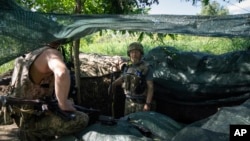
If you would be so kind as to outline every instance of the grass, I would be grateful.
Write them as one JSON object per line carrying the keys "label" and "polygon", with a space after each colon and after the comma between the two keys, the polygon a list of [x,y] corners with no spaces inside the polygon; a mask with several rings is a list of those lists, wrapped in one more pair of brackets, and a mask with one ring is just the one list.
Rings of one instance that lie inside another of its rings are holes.
{"label": "grass", "polygon": [[9,62],[8,62],[0,66],[0,75],[5,73],[6,72],[7,72],[13,68],[14,68],[14,60]]}
{"label": "grass", "polygon": [[[161,46],[171,46],[183,51],[205,52],[206,53],[216,54],[217,55],[233,51],[244,50],[248,49],[250,46],[250,40],[238,38],[229,39],[229,38],[200,37],[196,36],[174,35],[174,37],[166,35],[161,40],[157,37],[155,33],[150,36],[144,36],[141,42],[144,47],[145,54],[150,50],[156,47]],[[135,33],[131,34],[127,33],[123,33],[119,31],[111,31],[103,31],[101,37],[100,33],[96,33],[87,36],[81,39],[81,43],[80,52],[89,53],[94,53],[113,56],[116,55],[123,56],[127,56],[127,47],[129,44],[138,40],[141,34],[139,33]],[[14,66],[13,61],[11,61],[1,66],[0,67],[0,74],[4,73],[13,68]]]}
{"label": "grass", "polygon": [[[154,35],[152,39],[151,37],[145,36],[142,41],[143,46],[144,44],[144,49],[146,53],[153,48],[159,46],[172,46],[180,50],[186,51],[203,52],[219,55],[228,52],[247,49],[250,44],[250,41],[241,39],[233,38],[234,39],[225,38],[205,37],[191,36],[177,35],[174,39],[169,36],[165,36],[162,41],[158,40]],[[94,35],[88,36],[82,39],[80,52],[89,53],[95,53],[107,55],[117,55],[126,56],[126,49],[128,45],[132,42],[136,41],[139,37],[139,32],[132,35],[126,34],[117,33],[115,34],[110,31],[104,36],[99,36],[97,32]]]}

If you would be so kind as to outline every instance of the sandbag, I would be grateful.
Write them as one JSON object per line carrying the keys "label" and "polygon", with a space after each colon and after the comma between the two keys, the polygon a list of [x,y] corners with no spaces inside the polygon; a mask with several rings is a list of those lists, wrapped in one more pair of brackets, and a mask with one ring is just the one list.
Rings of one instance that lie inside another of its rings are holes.
{"label": "sandbag", "polygon": [[172,138],[172,141],[184,141],[182,140],[189,141],[193,141],[197,140],[202,141],[228,141],[230,136],[230,125],[249,125],[250,121],[250,99],[238,106],[220,108],[219,111],[215,114],[202,120],[193,123],[188,125],[181,130],[181,131],[177,133],[175,137]]}
{"label": "sandbag", "polygon": [[231,52],[219,55],[210,54],[201,52],[181,51],[173,47],[167,46],[159,46],[151,50],[144,56],[144,60],[148,62],[153,67],[154,87],[154,98],[157,102],[156,111],[167,115],[181,122],[187,123],[191,123],[205,118],[216,113],[219,107],[239,105],[250,98],[250,57],[249,59],[250,50]]}
{"label": "sandbag", "polygon": [[157,47],[149,51],[145,57],[145,61],[150,62],[154,69],[154,78],[158,78],[165,79],[168,81],[175,81],[181,84],[201,84],[220,85],[233,86],[231,85],[249,84],[250,74],[250,61],[249,54],[250,56],[250,51],[239,51],[231,52],[219,55],[216,55],[199,52],[188,52],[180,51],[172,47],[166,46],[168,47]]}
{"label": "sandbag", "polygon": [[[205,141],[228,141],[230,136],[230,125],[248,125],[250,121],[250,99],[238,106],[220,108],[217,113],[201,120],[194,122],[190,124],[184,124],[177,122],[169,117],[165,115],[159,113],[153,112],[143,112],[133,113],[118,120],[116,125],[107,125],[99,123],[94,124],[90,126],[85,129],[81,133],[73,135],[77,138],[71,136],[65,137],[55,141],[65,141],[62,139],[67,139],[67,141],[71,141],[71,139],[81,139],[85,141],[99,140],[116,141],[149,141],[153,140],[166,141]],[[153,135],[151,136],[146,136],[144,135],[130,123],[126,120],[128,117],[133,121],[151,131]]]}
{"label": "sandbag", "polygon": [[[241,51],[231,52],[220,55],[216,55],[198,52],[188,52],[180,51],[172,47],[157,47],[149,51],[149,52],[144,59],[151,64],[153,68],[153,72],[154,80],[155,84],[164,90],[164,95],[162,91],[157,91],[156,93],[161,95],[159,99],[168,99],[170,96],[180,102],[183,101],[190,102],[190,101],[199,103],[210,104],[206,101],[217,103],[221,103],[221,101],[228,102],[242,101],[250,98],[250,80],[250,57],[250,51]],[[234,101],[231,97],[237,98]]]}
{"label": "sandbag", "polygon": [[[82,132],[78,135],[78,138],[80,138],[86,141],[98,140],[113,141],[137,141],[141,140],[145,141],[150,140],[171,140],[172,137],[176,135],[176,133],[182,129],[185,125],[177,122],[165,115],[155,112],[140,112],[136,113],[133,113],[119,119],[115,125],[106,125],[101,123],[97,123],[88,127]],[[150,131],[150,134],[145,135],[145,131],[139,130],[138,127],[146,129]],[[135,126],[135,122],[137,126]]]}

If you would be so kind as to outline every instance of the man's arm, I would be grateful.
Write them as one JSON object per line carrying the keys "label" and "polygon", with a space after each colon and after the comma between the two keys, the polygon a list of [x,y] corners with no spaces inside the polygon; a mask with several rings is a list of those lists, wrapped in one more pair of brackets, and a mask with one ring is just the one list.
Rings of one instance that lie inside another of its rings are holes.
{"label": "man's arm", "polygon": [[148,80],[147,82],[146,80],[147,86],[147,91],[146,104],[144,106],[144,110],[146,111],[150,110],[151,103],[153,98],[154,86],[153,81],[152,80]]}
{"label": "man's arm", "polygon": [[123,80],[123,76],[121,76],[115,80],[112,84],[112,87],[109,87],[108,91],[110,92],[110,88],[112,88],[111,92],[114,94],[116,90],[116,86],[121,85],[122,85]]}
{"label": "man's arm", "polygon": [[63,60],[63,58],[59,51],[58,51],[54,49],[50,49],[45,53],[47,53],[46,56],[48,64],[49,69],[53,72],[55,80],[55,94],[57,98],[60,109],[64,111],[73,111],[77,110],[73,107],[72,102],[68,100],[68,96],[70,87],[70,76],[69,71],[66,66]]}

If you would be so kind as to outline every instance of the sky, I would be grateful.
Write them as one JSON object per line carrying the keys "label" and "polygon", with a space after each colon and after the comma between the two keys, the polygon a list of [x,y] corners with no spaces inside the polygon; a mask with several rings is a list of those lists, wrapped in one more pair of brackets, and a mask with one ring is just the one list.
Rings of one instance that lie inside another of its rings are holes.
{"label": "sky", "polygon": [[[201,12],[201,3],[197,3],[196,5],[192,5],[192,0],[191,0],[188,2],[185,1],[187,0],[159,0],[159,4],[153,4],[151,7],[151,11],[150,9],[149,14],[162,14],[181,15],[195,15]],[[215,0],[218,2],[224,7],[228,9],[230,14],[241,14],[250,13],[250,0],[244,0],[243,2],[239,3],[238,0],[229,0],[229,3],[228,0],[225,1],[221,0]]]}

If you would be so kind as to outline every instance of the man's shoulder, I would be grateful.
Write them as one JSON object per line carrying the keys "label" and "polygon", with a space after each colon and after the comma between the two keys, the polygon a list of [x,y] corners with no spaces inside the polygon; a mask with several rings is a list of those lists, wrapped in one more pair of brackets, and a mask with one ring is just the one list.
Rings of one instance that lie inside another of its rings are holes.
{"label": "man's shoulder", "polygon": [[42,52],[52,49],[50,47],[46,46],[39,48],[29,53],[31,55],[41,54]]}
{"label": "man's shoulder", "polygon": [[45,46],[45,47],[40,48],[40,50],[38,50],[35,52],[33,53],[37,53],[43,55],[41,54],[48,55],[56,55],[62,57],[62,53],[58,50],[50,47]]}
{"label": "man's shoulder", "polygon": [[48,51],[49,53],[49,51],[54,52],[59,52],[57,49],[53,48],[52,48],[49,46],[45,46],[41,48],[40,49],[44,51]]}

